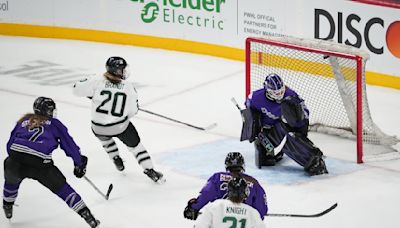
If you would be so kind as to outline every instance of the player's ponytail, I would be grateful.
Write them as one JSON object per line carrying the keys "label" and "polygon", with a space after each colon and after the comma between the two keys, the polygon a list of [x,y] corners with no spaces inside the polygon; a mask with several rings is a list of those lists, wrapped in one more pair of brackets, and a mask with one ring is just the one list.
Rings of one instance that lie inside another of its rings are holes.
{"label": "player's ponytail", "polygon": [[117,84],[121,82],[123,80],[119,77],[115,76],[108,72],[106,72],[105,74],[104,72],[104,77],[109,81],[114,84]]}
{"label": "player's ponytail", "polygon": [[24,115],[16,122],[19,124],[20,124],[25,121],[27,121],[27,124],[24,126],[28,128],[28,129],[32,129],[40,127],[44,125],[44,124],[48,119],[49,118],[45,116],[32,113],[28,113]]}

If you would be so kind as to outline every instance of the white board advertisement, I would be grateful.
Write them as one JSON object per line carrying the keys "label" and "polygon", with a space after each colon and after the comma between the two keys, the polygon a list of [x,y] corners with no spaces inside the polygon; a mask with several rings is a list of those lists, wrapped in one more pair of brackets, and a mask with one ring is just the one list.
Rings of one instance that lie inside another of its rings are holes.
{"label": "white board advertisement", "polygon": [[245,38],[251,36],[261,37],[266,36],[279,36],[286,35],[310,38],[332,39],[337,42],[356,46],[368,51],[371,56],[367,70],[400,77],[400,10],[391,8],[367,5],[348,1],[306,0],[67,0],[0,0],[0,23],[9,23],[39,25],[86,29],[117,32],[187,40],[243,49]]}

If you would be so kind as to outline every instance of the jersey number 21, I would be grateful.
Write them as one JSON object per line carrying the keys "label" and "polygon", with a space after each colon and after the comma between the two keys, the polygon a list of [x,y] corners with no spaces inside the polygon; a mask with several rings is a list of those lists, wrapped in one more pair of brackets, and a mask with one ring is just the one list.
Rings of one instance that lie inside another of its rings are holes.
{"label": "jersey number 21", "polygon": [[235,217],[227,216],[226,215],[223,219],[223,223],[231,222],[232,224],[229,228],[245,228],[246,226],[246,219],[243,219],[245,218],[239,220],[240,226],[240,227],[237,226],[238,221],[237,220]]}

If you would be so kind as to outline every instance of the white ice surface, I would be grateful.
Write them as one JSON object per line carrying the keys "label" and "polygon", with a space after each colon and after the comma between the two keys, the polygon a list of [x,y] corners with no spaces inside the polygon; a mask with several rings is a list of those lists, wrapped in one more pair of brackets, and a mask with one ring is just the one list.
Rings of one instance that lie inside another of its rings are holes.
{"label": "white ice surface", "polygon": [[[1,161],[6,157],[6,142],[17,119],[26,112],[31,112],[32,104],[36,96],[50,96],[57,102],[59,119],[68,127],[71,134],[89,160],[87,176],[104,192],[111,182],[115,185],[109,201],[105,201],[85,180],[75,178],[72,173],[73,163],[60,149],[54,152],[55,163],[62,170],[71,186],[77,190],[94,214],[101,222],[101,227],[130,228],[192,227],[193,221],[183,219],[183,210],[188,199],[196,196],[210,174],[223,169],[223,157],[230,151],[241,151],[245,155],[248,173],[258,179],[266,190],[271,213],[317,213],[336,202],[340,205],[333,211],[323,217],[306,219],[267,217],[265,221],[268,227],[290,228],[294,227],[317,228],[359,227],[368,228],[382,227],[393,228],[400,227],[399,211],[400,199],[400,160],[395,160],[357,165],[354,142],[311,132],[310,137],[325,153],[330,174],[311,178],[306,176],[300,167],[286,157],[278,167],[255,169],[252,145],[238,140],[241,124],[240,114],[229,99],[234,96],[241,105],[244,99],[244,63],[207,56],[129,46],[73,41],[0,36],[0,88],[1,126],[0,135]],[[57,86],[40,86],[41,79],[21,75],[1,73],[40,60],[56,63],[63,67],[85,75],[104,71],[104,61],[111,55],[123,56],[130,64],[133,75],[128,79],[137,83],[141,107],[178,120],[203,127],[217,122],[217,127],[206,133],[141,112],[132,120],[141,135],[143,143],[153,158],[156,168],[164,173],[167,180],[165,185],[154,184],[143,174],[135,159],[119,141],[121,155],[125,161],[126,169],[123,173],[117,171],[90,130],[90,119],[89,100],[72,96],[71,85]],[[71,227],[89,227],[86,223],[56,196],[39,184],[31,180],[25,180],[21,186],[11,223],[0,213],[0,227],[36,228]],[[373,119],[388,134],[400,136],[400,90],[368,86],[369,101]],[[0,173],[2,184],[4,180],[2,166]]]}

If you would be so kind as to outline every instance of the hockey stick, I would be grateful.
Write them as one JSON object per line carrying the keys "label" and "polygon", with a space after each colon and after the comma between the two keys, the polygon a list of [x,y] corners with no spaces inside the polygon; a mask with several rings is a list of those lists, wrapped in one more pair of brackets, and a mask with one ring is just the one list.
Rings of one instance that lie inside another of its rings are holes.
{"label": "hockey stick", "polygon": [[231,100],[238,109],[240,111],[242,111],[241,107],[239,105],[234,97],[232,97]]}
{"label": "hockey stick", "polygon": [[266,214],[266,216],[283,217],[299,217],[308,218],[319,217],[324,215],[328,213],[337,207],[339,205],[336,203],[332,205],[332,206],[325,210],[319,213],[313,214],[307,214],[309,215],[303,214],[282,214],[270,213]]}
{"label": "hockey stick", "polygon": [[160,114],[155,113],[151,111],[145,109],[139,108],[139,110],[149,114],[153,115],[178,123],[200,130],[206,131],[216,127],[217,125],[218,124],[214,123],[206,127],[201,127],[197,126],[187,123],[171,118]]}
{"label": "hockey stick", "polygon": [[113,184],[110,184],[108,188],[107,193],[105,194],[98,189],[97,187],[88,177],[84,176],[83,177],[95,190],[107,200],[109,199],[109,196],[113,188]]}

